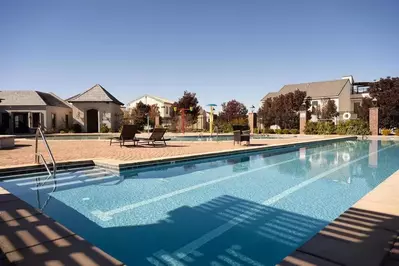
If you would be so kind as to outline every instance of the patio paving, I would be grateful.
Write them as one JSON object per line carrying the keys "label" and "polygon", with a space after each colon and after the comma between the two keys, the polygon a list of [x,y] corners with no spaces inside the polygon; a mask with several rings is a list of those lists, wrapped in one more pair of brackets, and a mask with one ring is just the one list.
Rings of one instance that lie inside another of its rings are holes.
{"label": "patio paving", "polygon": [[[235,149],[248,149],[248,146],[242,145],[233,145],[233,141],[211,142],[168,142],[167,146],[160,145],[155,147],[146,145],[120,147],[118,143],[114,144],[111,147],[108,140],[49,140],[48,142],[51,149],[57,162],[74,160],[101,159],[110,159],[124,161],[130,161],[169,157],[219,151]],[[0,150],[0,168],[5,168],[20,165],[32,164],[34,160],[34,148],[35,142],[31,140],[17,139],[15,148],[6,150]],[[284,139],[274,139],[252,140],[250,147],[274,144],[296,143],[299,139],[295,138]],[[39,151],[43,153],[47,161],[49,160],[44,145],[40,142],[39,147]],[[312,138],[301,139],[306,140],[320,139],[321,137],[316,136]]]}

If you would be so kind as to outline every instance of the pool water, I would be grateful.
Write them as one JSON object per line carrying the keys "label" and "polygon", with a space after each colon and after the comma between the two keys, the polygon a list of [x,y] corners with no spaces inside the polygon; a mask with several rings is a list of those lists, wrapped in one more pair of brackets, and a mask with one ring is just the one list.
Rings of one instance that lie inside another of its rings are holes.
{"label": "pool water", "polygon": [[128,265],[275,265],[398,169],[399,143],[390,141],[344,141],[305,148],[293,149],[289,152],[272,155],[268,152],[263,152],[195,161],[122,172],[118,174],[102,168],[88,167],[58,172],[56,179],[46,179],[45,174],[24,175],[2,181],[0,185],[32,205],[39,208],[52,217],[105,251]]}

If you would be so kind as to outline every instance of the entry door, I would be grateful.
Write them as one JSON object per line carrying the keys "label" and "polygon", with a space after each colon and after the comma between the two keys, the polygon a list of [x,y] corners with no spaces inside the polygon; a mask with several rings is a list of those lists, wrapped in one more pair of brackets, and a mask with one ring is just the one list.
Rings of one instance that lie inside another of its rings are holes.
{"label": "entry door", "polygon": [[98,110],[95,109],[91,109],[87,111],[87,132],[90,133],[97,133],[98,131]]}
{"label": "entry door", "polygon": [[14,113],[14,133],[29,133],[28,120],[28,113]]}
{"label": "entry door", "polygon": [[8,130],[10,126],[9,125],[10,117],[9,113],[2,113],[1,116],[0,133],[0,134],[4,134],[7,133],[7,129]]}

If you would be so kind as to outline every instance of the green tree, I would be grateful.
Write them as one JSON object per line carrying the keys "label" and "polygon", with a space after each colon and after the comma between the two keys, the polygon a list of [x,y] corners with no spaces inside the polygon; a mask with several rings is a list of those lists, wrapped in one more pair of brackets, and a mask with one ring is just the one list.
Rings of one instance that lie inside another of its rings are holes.
{"label": "green tree", "polygon": [[331,119],[338,116],[339,114],[337,111],[337,107],[334,100],[328,99],[323,104],[323,106],[321,112],[321,118],[324,119]]}
{"label": "green tree", "polygon": [[159,116],[159,109],[157,105],[149,105],[145,104],[140,101],[135,105],[137,106],[133,108],[131,112],[131,119],[133,123],[133,124],[137,125],[138,129],[141,130],[147,125],[147,115],[149,115],[150,119],[149,118],[149,123],[152,128],[155,124],[155,116]]}
{"label": "green tree", "polygon": [[358,110],[358,114],[357,114],[359,119],[363,120],[364,122],[369,123],[369,108],[372,107],[372,99],[368,97],[364,97],[366,98],[363,98],[359,109]]}
{"label": "green tree", "polygon": [[395,127],[399,127],[399,77],[387,77],[386,79],[382,78],[378,81],[372,83],[369,91],[371,98],[376,98],[379,109],[379,123],[380,127],[389,128]]}
{"label": "green tree", "polygon": [[[172,107],[177,107],[178,111],[172,113],[172,117],[180,116],[181,114],[182,113],[178,110],[184,109],[188,109],[185,111],[186,123],[186,124],[191,125],[195,124],[197,121],[198,116],[200,112],[201,107],[197,104],[199,103],[195,93],[186,91],[185,90],[183,95],[178,101],[174,103]],[[191,108],[191,110],[187,111],[187,110]]]}
{"label": "green tree", "polygon": [[[299,129],[299,116],[298,112],[303,109],[307,110],[310,108],[310,104],[311,98],[306,96],[306,92],[297,90],[295,92],[291,92],[286,94],[282,94],[276,97],[267,99],[263,102],[262,106],[258,112],[258,116],[266,127],[276,124],[282,128],[293,129]],[[307,111],[307,118],[310,119],[311,112]]]}
{"label": "green tree", "polygon": [[233,99],[226,103],[222,103],[222,110],[220,114],[220,119],[221,119],[228,122],[234,120],[242,119],[246,119],[248,111],[244,104]]}

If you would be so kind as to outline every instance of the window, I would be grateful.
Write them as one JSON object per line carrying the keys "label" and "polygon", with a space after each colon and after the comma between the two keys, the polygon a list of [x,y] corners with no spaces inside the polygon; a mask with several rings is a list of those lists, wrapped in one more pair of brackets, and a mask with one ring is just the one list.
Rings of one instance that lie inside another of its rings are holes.
{"label": "window", "polygon": [[32,127],[35,128],[39,127],[40,119],[40,113],[32,113]]}
{"label": "window", "polygon": [[69,117],[66,113],[65,118],[65,128],[69,128]]}
{"label": "window", "polygon": [[56,116],[53,112],[51,115],[52,125],[52,129],[56,129]]}
{"label": "window", "polygon": [[318,106],[318,101],[312,101],[312,107],[314,107]]}
{"label": "window", "polygon": [[169,107],[165,107],[165,114],[168,115],[169,113]]}
{"label": "window", "polygon": [[355,102],[354,105],[354,112],[355,114],[359,114],[359,111],[361,107],[361,103],[359,102]]}

